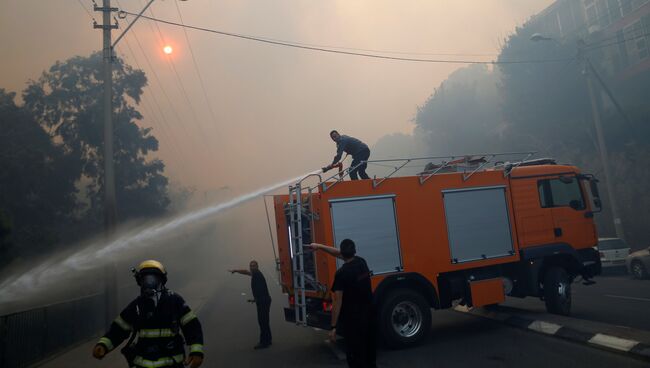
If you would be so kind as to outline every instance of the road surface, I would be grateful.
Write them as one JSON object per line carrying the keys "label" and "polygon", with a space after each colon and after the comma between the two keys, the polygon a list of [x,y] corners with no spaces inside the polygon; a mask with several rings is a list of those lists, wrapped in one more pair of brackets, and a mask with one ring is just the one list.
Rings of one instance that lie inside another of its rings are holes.
{"label": "road surface", "polygon": [[[579,283],[573,283],[572,317],[582,319],[589,320],[650,331],[650,280],[636,280],[626,275],[610,275],[595,278],[596,285],[586,286]],[[534,298],[519,299],[510,297],[504,305],[528,310],[541,312],[545,311],[543,302]]]}
{"label": "road surface", "polygon": [[[379,367],[428,367],[538,367],[542,368],[581,367],[610,367],[625,368],[648,367],[648,362],[630,358],[624,354],[614,353],[510,327],[501,323],[449,310],[433,312],[433,327],[428,338],[422,345],[406,350],[379,350]],[[275,343],[271,348],[259,351],[253,350],[258,336],[255,307],[246,302],[250,294],[248,278],[234,276],[228,283],[222,284],[202,306],[199,312],[205,331],[206,353],[205,367],[346,367],[345,362],[338,359],[326,342],[326,333],[309,328],[297,327],[283,321],[282,307],[287,303],[275,286],[272,275],[266,274],[272,287],[273,301],[271,323]],[[580,318],[593,318],[646,326],[649,307],[645,302],[626,298],[611,298],[603,299],[604,295],[616,295],[642,298],[650,287],[650,281],[642,282],[623,277],[614,277],[599,280],[599,284],[590,288],[576,287],[575,311]],[[102,362],[93,360],[90,356],[91,343],[87,343],[43,365],[48,368],[105,367],[120,367],[122,363],[119,353]],[[532,308],[543,308],[543,302],[531,299],[524,302]]]}

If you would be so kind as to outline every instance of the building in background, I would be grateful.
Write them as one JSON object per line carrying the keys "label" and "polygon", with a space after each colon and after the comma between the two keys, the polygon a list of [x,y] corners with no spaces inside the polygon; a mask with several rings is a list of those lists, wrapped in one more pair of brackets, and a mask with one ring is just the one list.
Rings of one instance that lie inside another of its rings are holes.
{"label": "building in background", "polygon": [[523,26],[532,28],[538,32],[565,43],[575,42],[579,39],[584,39],[591,48],[592,59],[601,67],[608,77],[618,82],[622,82],[636,76],[650,72],[650,0],[557,0],[541,12],[534,16]]}

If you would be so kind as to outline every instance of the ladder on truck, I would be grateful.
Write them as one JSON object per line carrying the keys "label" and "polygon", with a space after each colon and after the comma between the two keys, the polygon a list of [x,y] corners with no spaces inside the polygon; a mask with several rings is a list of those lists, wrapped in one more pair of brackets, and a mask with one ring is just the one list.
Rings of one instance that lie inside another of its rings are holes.
{"label": "ladder on truck", "polygon": [[[303,203],[301,181],[294,186],[289,186],[289,200],[288,207],[289,211],[290,243],[292,258],[293,289],[294,293],[295,309],[295,318],[296,324],[307,326],[307,317],[305,289],[305,272],[303,234],[303,214],[309,214],[311,211],[311,188],[308,189],[308,200]],[[313,228],[310,225],[309,229]]]}
{"label": "ladder on truck", "polygon": [[[305,294],[306,288],[305,286],[306,282],[304,242],[303,234],[307,234],[312,242],[314,239],[313,233],[315,216],[312,210],[312,206],[311,199],[314,188],[308,186],[305,190],[307,200],[303,200],[303,193],[302,180],[294,186],[289,186],[289,222],[290,232],[289,237],[292,257],[291,258],[291,265],[293,273],[293,292],[295,304],[296,324],[307,326],[307,300]],[[309,224],[304,224],[303,216],[308,218]],[[312,283],[316,280],[309,280]]]}

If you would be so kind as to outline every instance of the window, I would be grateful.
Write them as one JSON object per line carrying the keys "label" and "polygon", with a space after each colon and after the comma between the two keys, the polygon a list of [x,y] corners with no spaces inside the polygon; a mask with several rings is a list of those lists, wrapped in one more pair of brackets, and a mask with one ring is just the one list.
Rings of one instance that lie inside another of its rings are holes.
{"label": "window", "polygon": [[591,4],[593,5],[586,7],[586,11],[587,19],[589,25],[593,25],[597,23],[596,22],[598,18],[598,16],[595,4]]}
{"label": "window", "polygon": [[617,41],[619,44],[618,46],[620,58],[620,68],[622,69],[628,66],[629,64],[629,58],[627,49],[626,44],[626,42],[623,30],[619,30],[618,32],[617,30]]}
{"label": "window", "polygon": [[633,10],[632,5],[632,0],[621,0],[621,9],[624,16],[628,14]]}
{"label": "window", "polygon": [[598,245],[598,250],[609,250],[622,249],[629,248],[629,247],[622,239],[616,238],[612,238],[614,239],[599,240]]}
{"label": "window", "polygon": [[617,20],[621,18],[621,9],[618,0],[608,0],[607,2],[607,6],[610,17],[611,22],[615,22]]}
{"label": "window", "polygon": [[607,6],[607,4],[606,0],[599,0],[597,4],[596,3],[597,9],[597,14],[599,23],[601,27],[602,28],[603,28],[607,27],[610,23],[610,18],[611,14]]}
{"label": "window", "polygon": [[579,183],[574,177],[563,177],[559,179],[550,179],[538,181],[538,189],[540,197],[541,208],[562,207],[571,207],[577,210],[583,210],[586,208],[585,203]]}
{"label": "window", "polygon": [[620,0],[621,8],[623,15],[626,15],[632,12],[643,5],[649,1],[647,0]]}

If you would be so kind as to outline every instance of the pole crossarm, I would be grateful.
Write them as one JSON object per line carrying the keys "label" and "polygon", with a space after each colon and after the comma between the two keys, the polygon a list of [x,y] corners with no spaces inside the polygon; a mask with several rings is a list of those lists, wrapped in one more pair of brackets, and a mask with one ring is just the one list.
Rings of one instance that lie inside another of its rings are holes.
{"label": "pole crossarm", "polygon": [[[150,6],[155,0],[150,0],[143,9],[139,12],[134,20],[130,22],[126,29],[118,36],[111,46],[113,49],[117,44],[132,27],[141,17],[142,15]],[[116,12],[119,9],[115,9]]]}

